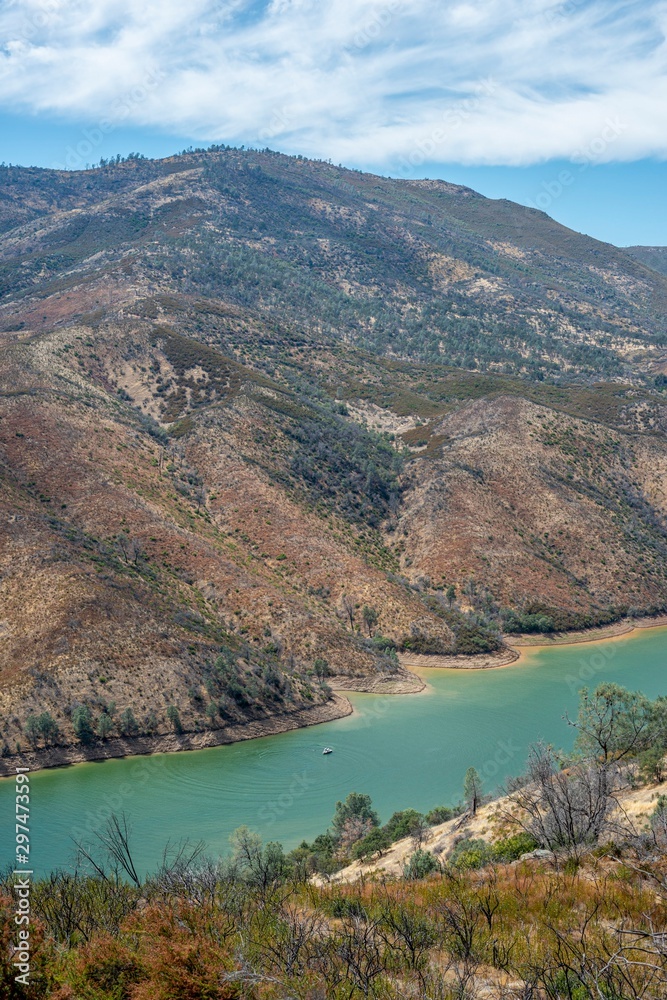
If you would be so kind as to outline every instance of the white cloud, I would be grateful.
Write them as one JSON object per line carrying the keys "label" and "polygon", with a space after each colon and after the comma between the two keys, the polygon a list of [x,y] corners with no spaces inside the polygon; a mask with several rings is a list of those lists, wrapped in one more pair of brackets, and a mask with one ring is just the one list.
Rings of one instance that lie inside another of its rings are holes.
{"label": "white cloud", "polygon": [[598,153],[598,160],[667,156],[667,3],[663,0],[481,0],[471,3],[424,0],[145,0],[8,0],[0,9],[0,103],[4,109],[144,126],[226,142],[264,145],[350,162],[388,164],[433,160],[469,163],[524,164],[554,157],[569,157],[601,141],[615,121],[616,133]]}

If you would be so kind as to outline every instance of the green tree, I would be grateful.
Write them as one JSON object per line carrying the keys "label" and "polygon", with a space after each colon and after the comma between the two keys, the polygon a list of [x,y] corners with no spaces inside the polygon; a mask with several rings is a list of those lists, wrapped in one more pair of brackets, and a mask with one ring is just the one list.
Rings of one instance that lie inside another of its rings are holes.
{"label": "green tree", "polygon": [[138,725],[133,711],[131,707],[127,707],[120,716],[119,726],[120,732],[125,736],[131,737],[136,735],[138,731]]}
{"label": "green tree", "polygon": [[48,711],[44,711],[37,719],[40,734],[44,740],[45,744],[49,745],[55,741],[59,734],[59,728],[57,723]]}
{"label": "green tree", "polygon": [[478,772],[473,766],[467,769],[464,779],[464,784],[463,793],[465,802],[472,813],[475,814],[481,801],[482,793],[482,780]]}
{"label": "green tree", "polygon": [[533,851],[539,847],[539,842],[525,830],[509,837],[499,840],[492,846],[493,860],[503,863],[509,863],[519,859],[522,855]]}
{"label": "green tree", "polygon": [[171,704],[167,709],[167,718],[173,728],[174,732],[179,733],[183,731],[179,713],[177,708]]}
{"label": "green tree", "polygon": [[314,660],[313,667],[315,674],[320,681],[331,674],[331,672],[328,661],[325,658],[319,657]]}
{"label": "green tree", "polygon": [[450,584],[447,588],[445,594],[447,601],[448,599],[449,607],[451,608],[456,597],[456,588],[454,584]]}
{"label": "green tree", "polygon": [[159,725],[158,719],[155,712],[152,708],[145,717],[144,726],[145,731],[150,734],[157,732]]}
{"label": "green tree", "polygon": [[31,744],[36,745],[39,741],[41,735],[38,722],[38,717],[34,715],[31,715],[27,717],[24,728],[26,736]]}
{"label": "green tree", "polygon": [[25,726],[26,735],[32,744],[35,745],[43,738],[45,745],[50,745],[57,737],[59,733],[59,727],[48,711],[46,711],[37,716],[33,715],[28,716]]}
{"label": "green tree", "polygon": [[289,872],[289,865],[280,843],[270,842],[264,845],[259,835],[242,826],[236,829],[229,838],[232,848],[232,861],[237,871],[243,880],[263,893],[267,892],[272,886],[283,881]]}
{"label": "green tree", "polygon": [[662,782],[664,778],[665,764],[665,753],[663,748],[659,746],[655,746],[648,749],[641,753],[638,760],[642,777],[648,782]]}
{"label": "green tree", "polygon": [[373,810],[371,797],[366,794],[352,792],[347,797],[344,802],[338,801],[335,808],[335,812],[332,822],[332,832],[335,839],[339,841],[349,820],[357,820],[363,823],[369,822],[372,827],[379,827],[379,819],[377,813]]}
{"label": "green tree", "polygon": [[373,632],[377,625],[379,620],[379,616],[376,609],[365,604],[362,610],[363,621],[368,630],[369,636],[372,636]]}
{"label": "green tree", "polygon": [[77,705],[72,712],[72,724],[76,737],[84,744],[91,743],[95,735],[93,723],[90,707],[86,705]]}
{"label": "green tree", "polygon": [[391,840],[384,829],[375,827],[361,840],[354,845],[351,852],[351,857],[356,860],[366,861],[375,857],[380,857],[391,844]]}
{"label": "green tree", "polygon": [[452,819],[459,814],[459,810],[448,807],[441,806],[434,808],[427,813],[425,818],[428,824],[432,826],[439,825]]}
{"label": "green tree", "polygon": [[421,827],[424,817],[420,813],[413,809],[407,809],[393,814],[383,828],[393,842],[397,841],[410,836],[414,836],[415,831]]}
{"label": "green tree", "polygon": [[102,712],[97,722],[97,735],[103,740],[107,739],[110,735],[113,728],[113,722],[108,713]]}
{"label": "green tree", "polygon": [[578,730],[574,748],[584,757],[601,759],[605,762],[636,756],[657,742],[654,723],[656,712],[651,702],[641,692],[630,692],[616,684],[606,683],[598,686],[591,696],[587,689],[582,689],[577,720],[571,724]]}
{"label": "green tree", "polygon": [[482,839],[464,839],[457,844],[447,861],[451,867],[463,870],[478,869],[489,863],[493,858],[492,848]]}

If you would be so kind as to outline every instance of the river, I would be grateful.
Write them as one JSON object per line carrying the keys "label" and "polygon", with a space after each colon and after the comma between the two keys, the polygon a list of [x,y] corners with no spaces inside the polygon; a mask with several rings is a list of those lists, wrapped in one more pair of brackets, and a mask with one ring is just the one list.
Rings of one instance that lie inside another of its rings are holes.
{"label": "river", "polygon": [[[575,734],[563,716],[576,714],[579,688],[610,680],[653,697],[667,692],[667,628],[644,629],[617,640],[528,650],[515,665],[491,670],[421,670],[429,688],[421,694],[396,696],[351,695],[355,714],[335,722],[251,741],[199,751],[88,763],[31,775],[31,845],[33,866],[38,874],[73,862],[73,837],[88,838],[111,810],[124,811],[131,824],[135,857],[143,871],[156,865],[167,842],[175,844],[185,838],[205,841],[211,854],[227,853],[229,834],[242,823],[289,848],[327,829],[337,800],[354,791],[369,793],[384,822],[394,810],[413,807],[424,811],[436,805],[451,805],[460,798],[465,769],[473,764],[484,778],[485,791],[493,791],[507,776],[520,773],[530,744],[539,738],[569,749]],[[0,863],[10,863],[13,842],[13,781],[0,780]],[[321,749],[329,745],[335,752],[324,757]]]}

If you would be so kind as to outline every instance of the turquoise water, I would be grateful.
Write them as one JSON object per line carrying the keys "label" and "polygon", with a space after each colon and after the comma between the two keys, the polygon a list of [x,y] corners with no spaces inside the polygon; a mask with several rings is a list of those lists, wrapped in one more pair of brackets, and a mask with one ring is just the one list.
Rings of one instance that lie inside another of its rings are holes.
{"label": "turquoise water", "polygon": [[[167,842],[204,839],[211,853],[226,853],[230,832],[244,823],[267,839],[278,840],[290,847],[323,831],[329,824],[336,801],[353,791],[370,793],[383,821],[395,810],[413,806],[421,810],[458,801],[466,768],[474,764],[483,776],[487,792],[509,775],[520,773],[530,743],[540,738],[568,748],[574,733],[562,716],[576,714],[579,688],[611,680],[654,697],[667,691],[667,629],[650,629],[628,639],[532,651],[517,664],[501,669],[480,671],[424,670],[428,692],[407,696],[351,695],[356,713],[346,719],[280,735],[202,751],[92,763],[36,773],[31,778],[31,841],[34,869],[42,872],[72,863],[73,837],[85,836],[112,810],[125,812],[131,822],[135,855],[142,869],[156,865]],[[13,781],[0,781],[0,863],[10,862],[13,845]],[[335,748],[333,755],[321,755],[325,745]]]}

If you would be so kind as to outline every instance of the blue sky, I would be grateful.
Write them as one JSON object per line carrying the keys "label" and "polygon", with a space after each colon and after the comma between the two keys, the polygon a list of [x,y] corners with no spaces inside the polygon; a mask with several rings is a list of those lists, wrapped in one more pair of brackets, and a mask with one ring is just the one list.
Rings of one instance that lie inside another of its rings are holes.
{"label": "blue sky", "polygon": [[573,228],[616,243],[667,244],[667,42],[666,0],[479,0],[473,3],[426,0],[188,0],[16,0],[0,2],[0,161],[75,168],[121,151],[163,156],[185,146],[221,142],[283,149],[392,175],[441,177],[470,185],[483,193],[537,206]]}

